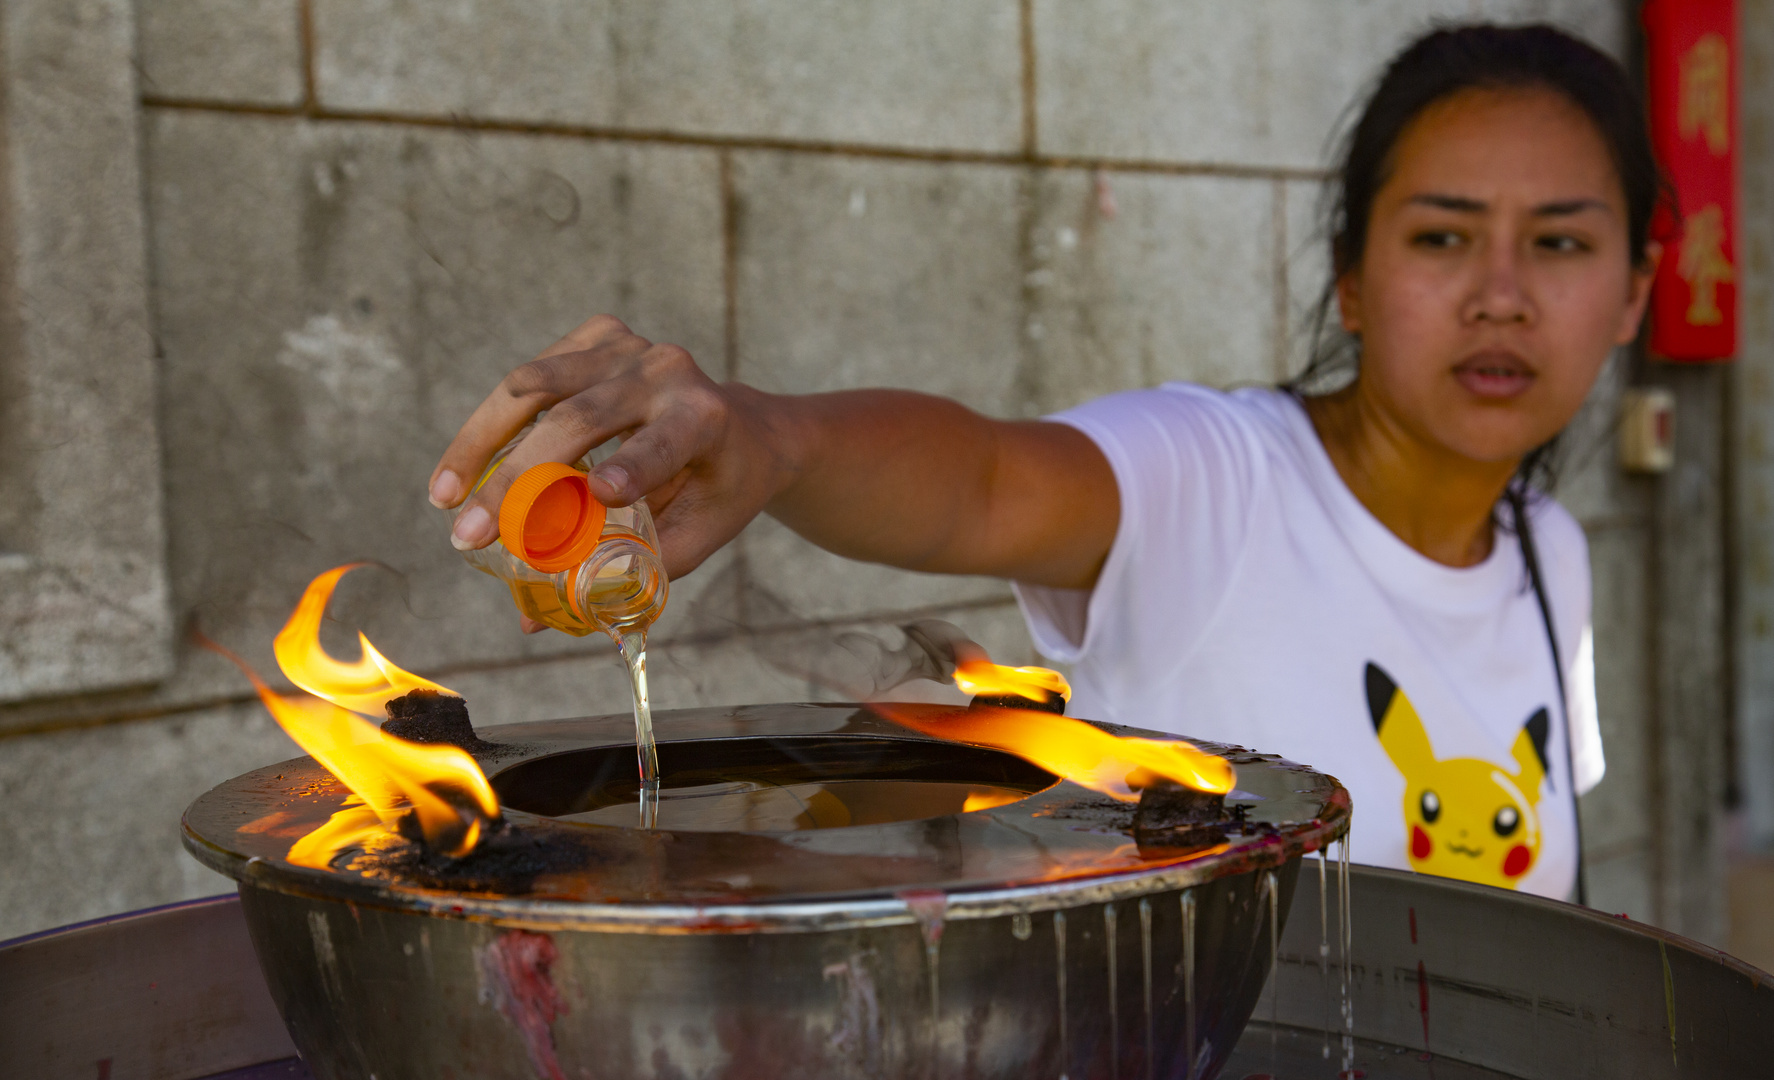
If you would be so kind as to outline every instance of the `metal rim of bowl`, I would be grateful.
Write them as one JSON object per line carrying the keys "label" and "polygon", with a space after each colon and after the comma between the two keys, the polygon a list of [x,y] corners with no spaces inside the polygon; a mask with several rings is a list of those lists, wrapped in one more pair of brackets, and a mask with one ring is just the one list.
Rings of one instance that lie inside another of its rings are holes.
{"label": "metal rim of bowl", "polygon": [[[1276,757],[1197,740],[1201,747],[1234,756],[1241,769],[1258,764],[1310,780],[1311,787],[1295,790],[1319,802],[1316,814],[1226,849],[1187,856],[1171,864],[996,887],[910,888],[886,896],[870,891],[813,898],[704,903],[568,900],[528,897],[490,897],[410,886],[397,887],[353,875],[292,865],[280,859],[244,855],[206,837],[191,823],[192,812],[217,793],[263,774],[314,763],[312,758],[299,758],[235,777],[194,802],[181,821],[183,845],[203,865],[250,887],[368,907],[402,910],[529,930],[619,933],[800,933],[916,924],[928,917],[925,898],[942,896],[942,920],[974,920],[1066,909],[1182,890],[1238,873],[1269,868],[1324,848],[1347,833],[1352,809],[1347,792],[1333,777]],[[499,735],[531,751],[500,764],[507,768],[538,757],[609,740],[524,740],[538,728],[621,719],[613,717],[507,725],[481,729],[482,736]],[[504,816],[515,824],[547,826],[556,822],[541,815],[507,809]],[[1116,732],[1164,740],[1178,736],[1111,725],[1098,725]],[[819,704],[812,708],[859,710],[858,704]],[[907,733],[908,741],[941,742]],[[669,721],[674,713],[656,713],[656,722]],[[679,710],[682,715],[709,710]]]}

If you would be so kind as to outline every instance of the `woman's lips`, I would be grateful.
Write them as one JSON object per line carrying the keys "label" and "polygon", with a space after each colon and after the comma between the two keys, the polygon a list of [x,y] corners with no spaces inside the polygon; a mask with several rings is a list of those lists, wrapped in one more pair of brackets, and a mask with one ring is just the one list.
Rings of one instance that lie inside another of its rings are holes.
{"label": "woman's lips", "polygon": [[1490,399],[1506,399],[1518,396],[1530,387],[1536,376],[1529,366],[1519,357],[1511,353],[1498,351],[1482,353],[1469,358],[1455,367],[1453,373],[1457,381],[1469,392],[1479,397]]}

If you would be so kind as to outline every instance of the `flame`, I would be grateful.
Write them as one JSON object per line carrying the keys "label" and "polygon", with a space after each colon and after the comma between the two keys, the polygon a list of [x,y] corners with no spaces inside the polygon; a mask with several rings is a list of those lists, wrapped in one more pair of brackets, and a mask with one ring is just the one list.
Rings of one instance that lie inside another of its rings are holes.
{"label": "flame", "polygon": [[454,696],[460,696],[437,684],[404,671],[383,656],[360,631],[358,636],[363,656],[355,663],[345,663],[326,653],[319,642],[320,625],[333,592],[343,575],[365,564],[360,562],[343,565],[320,575],[310,583],[284,627],[274,639],[273,650],[281,670],[297,687],[352,711],[376,718],[383,716],[386,703],[415,689],[427,689]]}
{"label": "flame", "polygon": [[935,713],[890,703],[876,703],[871,706],[896,723],[939,738],[1002,750],[1025,759],[1063,778],[1122,801],[1138,801],[1140,787],[1148,786],[1155,776],[1199,790],[1223,794],[1233,790],[1235,775],[1231,762],[1179,740],[1162,740],[1113,735],[1085,722],[1052,713],[984,706]]}
{"label": "flame", "polygon": [[1009,667],[993,663],[983,655],[967,656],[957,662],[953,678],[958,688],[971,695],[1016,695],[1035,702],[1046,702],[1049,693],[1056,693],[1069,702],[1072,688],[1059,672],[1040,667]]}
{"label": "flame", "polygon": [[210,641],[204,643],[239,665],[282,730],[354,793],[328,823],[296,842],[287,858],[295,864],[325,868],[336,854],[378,832],[392,828],[411,810],[428,844],[452,856],[465,855],[477,845],[487,825],[499,818],[498,802],[484,774],[467,751],[452,745],[415,743],[387,734],[352,711],[374,716],[388,700],[418,687],[454,694],[447,689],[406,672],[387,660],[360,634],[364,655],[357,663],[344,663],[328,655],[319,645],[318,632],[327,601],[340,578],[359,563],[329,570],[311,583],[273,645],[281,668],[291,681],[314,696],[275,694],[242,659]]}

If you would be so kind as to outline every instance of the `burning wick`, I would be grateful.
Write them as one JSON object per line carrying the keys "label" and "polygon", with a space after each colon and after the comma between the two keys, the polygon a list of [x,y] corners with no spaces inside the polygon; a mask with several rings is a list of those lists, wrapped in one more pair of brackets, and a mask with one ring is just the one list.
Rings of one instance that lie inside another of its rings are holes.
{"label": "burning wick", "polygon": [[1231,763],[1181,740],[1159,740],[1113,735],[1086,722],[1051,713],[986,705],[931,714],[885,701],[869,706],[892,721],[934,737],[1001,750],[1019,756],[1067,780],[1124,802],[1139,802],[1142,790],[1166,781],[1199,791],[1222,795],[1233,790],[1235,775]]}
{"label": "burning wick", "polygon": [[274,642],[274,651],[285,677],[312,696],[278,695],[239,656],[199,635],[200,643],[233,661],[252,682],[260,698],[282,729],[352,792],[343,809],[292,847],[289,862],[324,869],[339,852],[390,830],[407,834],[414,824],[427,845],[454,858],[469,854],[500,815],[496,797],[474,758],[455,745],[415,743],[392,735],[354,713],[372,717],[384,712],[388,701],[418,689],[459,697],[443,687],[401,669],[377,651],[360,632],[363,657],[355,663],[342,662],[326,653],[319,643],[320,624],[337,582],[360,563],[337,567],[313,580]]}
{"label": "burning wick", "polygon": [[[1110,734],[1088,723],[1043,710],[1053,699],[1070,700],[1070,686],[1061,674],[1046,668],[996,666],[978,644],[964,638],[948,643],[955,656],[954,682],[961,690],[976,695],[973,707],[933,715],[882,701],[870,706],[895,722],[935,737],[997,749],[1017,755],[1067,780],[1125,802],[1140,801],[1143,790],[1172,785],[1218,796],[1232,791],[1236,775],[1230,762],[1181,740],[1158,740]],[[1037,704],[1033,709],[1009,704],[1019,698]]]}
{"label": "burning wick", "polygon": [[1048,711],[1060,712],[1071,697],[1071,689],[1066,679],[1059,672],[1040,667],[1009,667],[993,663],[980,647],[970,641],[955,642],[957,658],[953,679],[959,689],[975,697],[976,704],[1014,706],[1019,698]]}

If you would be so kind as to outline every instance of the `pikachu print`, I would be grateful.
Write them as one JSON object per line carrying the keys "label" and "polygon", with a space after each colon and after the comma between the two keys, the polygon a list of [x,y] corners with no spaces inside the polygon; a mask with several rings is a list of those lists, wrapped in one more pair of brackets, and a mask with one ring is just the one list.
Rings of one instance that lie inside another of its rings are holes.
{"label": "pikachu print", "polygon": [[1539,858],[1542,836],[1537,808],[1547,767],[1546,751],[1550,717],[1545,707],[1535,711],[1524,723],[1513,743],[1510,764],[1500,765],[1477,758],[1438,759],[1415,707],[1391,678],[1378,666],[1369,662],[1365,669],[1366,691],[1371,719],[1382,747],[1406,781],[1403,808],[1410,865],[1415,871],[1513,889]]}

